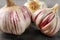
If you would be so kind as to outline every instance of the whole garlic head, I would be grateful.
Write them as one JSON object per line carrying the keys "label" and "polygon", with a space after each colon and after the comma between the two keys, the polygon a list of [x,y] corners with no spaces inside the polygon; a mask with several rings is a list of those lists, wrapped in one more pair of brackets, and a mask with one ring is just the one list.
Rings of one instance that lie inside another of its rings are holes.
{"label": "whole garlic head", "polygon": [[46,2],[45,4],[44,2],[37,0],[26,0],[28,1],[24,4],[31,12],[32,13],[33,13],[39,9],[47,8]]}
{"label": "whole garlic head", "polygon": [[38,29],[42,31],[41,32],[45,34],[45,35],[52,36],[56,34],[59,30],[60,29],[59,25],[59,21],[58,10],[57,12],[58,8],[58,4],[57,4],[52,8],[46,8],[37,10],[32,16],[33,18],[33,20],[37,26]]}
{"label": "whole garlic head", "polygon": [[7,0],[7,4],[2,8],[0,10],[0,30],[3,32],[9,33],[17,35],[21,35],[30,24],[31,20],[30,17],[30,13],[26,7],[24,6],[20,6],[20,7],[13,3],[12,0]]}

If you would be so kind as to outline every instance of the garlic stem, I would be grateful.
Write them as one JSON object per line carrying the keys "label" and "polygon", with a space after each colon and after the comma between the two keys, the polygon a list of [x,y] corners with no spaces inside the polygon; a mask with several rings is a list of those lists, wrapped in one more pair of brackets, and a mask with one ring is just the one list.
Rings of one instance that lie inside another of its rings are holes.
{"label": "garlic stem", "polygon": [[7,6],[14,6],[16,4],[11,0],[6,0],[7,2]]}
{"label": "garlic stem", "polygon": [[55,12],[58,10],[59,5],[57,4],[56,4],[52,7],[52,11]]}

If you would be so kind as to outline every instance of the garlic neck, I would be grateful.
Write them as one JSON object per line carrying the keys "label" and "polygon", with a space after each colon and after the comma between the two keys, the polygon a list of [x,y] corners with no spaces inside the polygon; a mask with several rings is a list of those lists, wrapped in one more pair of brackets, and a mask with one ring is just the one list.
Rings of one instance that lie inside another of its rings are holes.
{"label": "garlic neck", "polygon": [[13,6],[16,4],[11,0],[6,0],[7,2],[7,6],[10,6],[8,7]]}
{"label": "garlic neck", "polygon": [[52,11],[55,12],[58,10],[59,5],[58,4],[54,4],[56,5],[52,7]]}

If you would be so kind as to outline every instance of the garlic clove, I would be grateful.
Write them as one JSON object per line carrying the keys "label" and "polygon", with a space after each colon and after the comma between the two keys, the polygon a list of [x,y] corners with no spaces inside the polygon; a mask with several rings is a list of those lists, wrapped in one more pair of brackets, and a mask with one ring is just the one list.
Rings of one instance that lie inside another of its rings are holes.
{"label": "garlic clove", "polygon": [[50,14],[53,12],[51,12],[45,16],[43,20],[42,18],[42,20],[40,24],[40,25],[42,28],[50,22],[52,22],[50,21],[54,18],[54,14]]}

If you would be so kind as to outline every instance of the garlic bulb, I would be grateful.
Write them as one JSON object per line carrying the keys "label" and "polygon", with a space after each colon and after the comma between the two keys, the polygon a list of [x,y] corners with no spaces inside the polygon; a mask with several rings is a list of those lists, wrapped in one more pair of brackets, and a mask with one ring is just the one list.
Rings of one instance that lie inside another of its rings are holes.
{"label": "garlic bulb", "polygon": [[4,7],[0,9],[0,30],[3,32],[9,33],[17,35],[21,35],[30,24],[31,20],[30,19],[30,13],[26,7],[24,6],[18,6],[11,1],[13,0],[6,0],[7,2],[7,3]]}
{"label": "garlic bulb", "polygon": [[45,3],[41,1],[41,2],[38,0],[27,0],[27,1],[24,5],[29,9],[31,13],[34,13],[36,10],[44,8],[48,8],[47,7]]}
{"label": "garlic bulb", "polygon": [[57,12],[58,8],[58,4],[57,4],[52,8],[45,8],[37,10],[32,16],[33,18],[33,20],[36,24],[39,30],[42,30],[40,31],[46,35],[51,36],[52,36],[56,34],[59,30],[59,28],[60,28],[58,24],[59,24],[58,20],[59,22],[58,14],[58,10]]}

